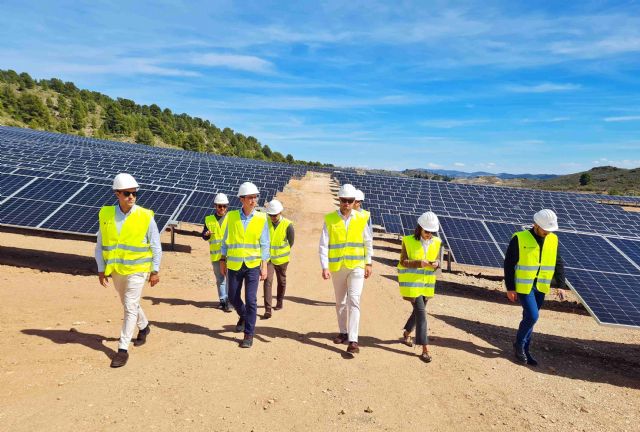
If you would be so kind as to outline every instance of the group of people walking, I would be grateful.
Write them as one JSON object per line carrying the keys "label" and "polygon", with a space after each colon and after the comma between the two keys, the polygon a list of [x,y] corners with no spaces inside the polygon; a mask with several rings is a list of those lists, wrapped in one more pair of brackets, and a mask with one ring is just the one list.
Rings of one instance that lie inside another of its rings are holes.
{"label": "group of people walking", "polygon": [[[238,189],[241,209],[229,210],[229,198],[221,192],[214,197],[215,212],[205,217],[202,238],[209,242],[209,256],[212,264],[221,310],[229,313],[235,310],[238,316],[235,331],[244,334],[240,348],[252,348],[257,319],[257,295],[259,284],[263,281],[264,307],[263,319],[271,318],[274,310],[283,309],[286,289],[286,275],[295,234],[292,221],[282,216],[284,207],[276,198],[265,205],[266,214],[256,210],[260,191],[253,183],[245,182]],[[121,367],[127,364],[129,343],[143,346],[151,329],[140,304],[142,289],[148,279],[152,287],[160,281],[161,246],[159,232],[151,211],[135,204],[139,185],[131,175],[122,172],[115,177],[112,187],[119,204],[103,207],[99,214],[99,229],[95,253],[100,283],[106,288],[111,277],[124,307],[124,319],[117,352],[112,359],[111,367]],[[338,191],[339,209],[325,215],[319,246],[319,253],[323,280],[332,280],[335,294],[338,331],[332,343],[347,345],[346,351],[351,356],[361,352],[358,343],[361,298],[365,280],[372,275],[373,235],[370,213],[361,207],[365,195],[351,184],[343,184]],[[531,365],[538,364],[530,350],[533,327],[554,275],[560,286],[564,287],[564,271],[558,248],[556,214],[546,209],[535,214],[533,228],[515,233],[509,246],[505,260],[505,280],[509,301],[519,298],[524,313],[514,344],[514,354],[517,361]],[[434,212],[425,212],[418,219],[414,233],[403,237],[398,269],[399,294],[412,304],[412,311],[404,327],[401,341],[411,347],[414,343],[423,346],[418,358],[427,363],[432,360],[428,347],[426,305],[435,292],[436,279],[442,255],[442,242],[437,235],[440,229],[438,217]],[[277,278],[276,302],[273,306],[273,278]],[[139,331],[135,340],[133,334],[137,326]],[[415,328],[415,339],[411,336]]]}

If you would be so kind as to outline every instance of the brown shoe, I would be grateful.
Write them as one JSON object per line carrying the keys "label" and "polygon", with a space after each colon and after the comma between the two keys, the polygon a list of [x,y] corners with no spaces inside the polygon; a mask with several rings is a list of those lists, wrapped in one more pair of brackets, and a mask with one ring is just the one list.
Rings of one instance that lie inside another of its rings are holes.
{"label": "brown shoe", "polygon": [[266,311],[263,316],[262,318],[263,320],[270,319],[272,316],[272,312],[270,311]]}
{"label": "brown shoe", "polygon": [[348,334],[346,333],[342,333],[333,338],[333,343],[336,344],[342,344],[348,341]]}
{"label": "brown shoe", "polygon": [[360,351],[359,347],[357,343],[358,342],[349,342],[349,344],[347,348],[347,353],[352,354],[358,354]]}
{"label": "brown shoe", "polygon": [[281,310],[283,307],[283,301],[281,300],[277,300],[276,306],[273,308],[276,310]]}
{"label": "brown shoe", "polygon": [[118,351],[113,358],[110,365],[113,368],[118,368],[123,366],[127,363],[129,356],[128,352],[126,351]]}

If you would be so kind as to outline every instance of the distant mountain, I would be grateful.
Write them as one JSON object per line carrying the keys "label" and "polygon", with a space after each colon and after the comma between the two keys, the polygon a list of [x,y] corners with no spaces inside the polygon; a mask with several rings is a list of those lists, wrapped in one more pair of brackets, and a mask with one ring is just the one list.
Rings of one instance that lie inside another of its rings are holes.
{"label": "distant mountain", "polygon": [[431,173],[449,177],[460,178],[485,177],[496,177],[502,179],[517,179],[515,178],[541,180],[552,179],[558,177],[557,175],[547,174],[521,174],[499,173],[498,174],[480,171],[474,172],[466,172],[454,170],[434,169],[416,169],[413,171],[419,171]]}

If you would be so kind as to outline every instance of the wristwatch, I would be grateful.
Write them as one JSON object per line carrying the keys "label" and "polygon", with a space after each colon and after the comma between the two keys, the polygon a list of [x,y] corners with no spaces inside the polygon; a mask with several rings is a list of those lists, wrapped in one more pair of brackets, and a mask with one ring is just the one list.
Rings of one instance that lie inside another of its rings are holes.
{"label": "wristwatch", "polygon": [[151,275],[157,275],[158,273],[158,271],[151,271],[151,273],[150,271]]}

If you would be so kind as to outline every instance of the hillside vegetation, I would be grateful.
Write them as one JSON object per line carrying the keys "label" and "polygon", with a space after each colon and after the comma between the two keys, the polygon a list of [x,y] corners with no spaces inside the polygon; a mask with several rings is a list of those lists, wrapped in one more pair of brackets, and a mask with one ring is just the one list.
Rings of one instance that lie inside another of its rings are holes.
{"label": "hillside vegetation", "polygon": [[611,195],[640,195],[640,168],[628,169],[618,168],[610,166],[594,167],[591,170],[557,177],[552,179],[534,182],[533,187],[542,188],[550,190],[560,190],[564,191],[573,190],[595,192],[607,193]]}
{"label": "hillside vegetation", "polygon": [[298,163],[320,166],[319,162],[296,161],[291,154],[284,155],[261,144],[254,136],[246,136],[229,128],[220,129],[209,121],[183,114],[175,114],[168,108],[161,109],[157,104],[140,105],[131,100],[123,98],[114,99],[98,92],[78,89],[73,82],[64,82],[58,78],[35,80],[25,72],[19,74],[12,70],[0,70],[0,125],[24,127],[49,131],[158,146],[167,146],[202,152],[279,162]]}

